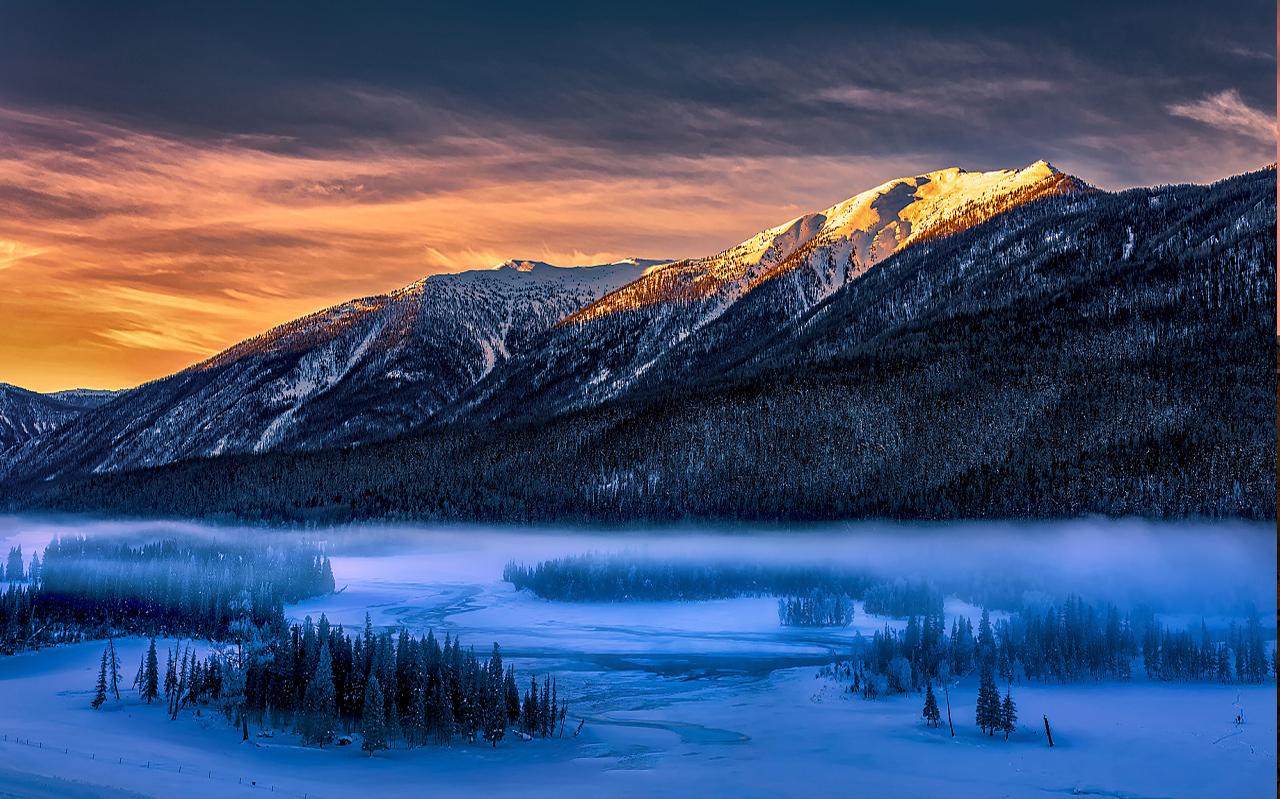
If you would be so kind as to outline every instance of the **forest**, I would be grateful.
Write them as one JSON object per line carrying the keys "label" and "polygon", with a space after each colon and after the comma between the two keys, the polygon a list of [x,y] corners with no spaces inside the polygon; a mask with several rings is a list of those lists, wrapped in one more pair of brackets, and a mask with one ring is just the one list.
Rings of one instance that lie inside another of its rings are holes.
{"label": "forest", "polygon": [[849,661],[834,666],[832,672],[848,681],[850,690],[872,699],[886,692],[917,692],[932,684],[974,673],[994,675],[1007,682],[1071,682],[1085,680],[1130,680],[1133,660],[1140,656],[1143,670],[1150,680],[1257,684],[1275,676],[1275,652],[1268,657],[1263,628],[1257,613],[1252,611],[1243,625],[1232,623],[1224,630],[1211,631],[1203,621],[1197,635],[1167,628],[1148,610],[1124,613],[1109,603],[1091,604],[1076,596],[1038,611],[1029,609],[1008,614],[992,622],[990,611],[983,609],[976,632],[966,617],[955,617],[948,632],[944,616],[911,616],[902,632],[887,626],[870,637],[857,635]]}
{"label": "forest", "polygon": [[6,486],[5,504],[14,509],[96,510],[123,514],[259,520],[302,525],[372,518],[618,524],[640,521],[1021,518],[1070,518],[1082,515],[1272,519],[1275,515],[1275,169],[1271,168],[1204,186],[1174,186],[1038,200],[965,231],[907,248],[842,288],[801,319],[778,323],[786,293],[764,284],[653,366],[649,381],[606,403],[542,416],[470,423],[461,411],[394,441],[304,453],[229,456],[48,484]]}
{"label": "forest", "polygon": [[330,560],[315,546],[296,543],[262,546],[219,544],[174,538],[139,544],[75,536],[54,539],[45,549],[43,559],[36,552],[25,570],[20,546],[10,549],[5,570],[9,585],[0,599],[0,653],[8,654],[45,645],[122,634],[194,636],[227,641],[260,626],[283,623],[283,604],[334,591],[335,585]]}
{"label": "forest", "polygon": [[723,561],[714,563],[639,558],[621,554],[604,555],[590,553],[543,560],[531,566],[511,561],[504,568],[502,578],[519,590],[528,589],[541,598],[563,601],[655,601],[701,600],[747,596],[781,596],[789,594],[804,594],[816,589],[861,596],[876,578],[862,572],[814,566],[785,566]]}
{"label": "forest", "polygon": [[[178,644],[166,652],[163,675],[154,638],[139,665],[132,685],[141,701],[162,703],[173,720],[184,710],[215,708],[248,740],[250,727],[296,731],[305,745],[350,744],[352,731],[359,731],[362,748],[370,753],[398,746],[449,745],[459,740],[473,743],[481,739],[495,747],[512,727],[525,739],[563,736],[568,704],[560,695],[556,678],[531,676],[522,694],[514,667],[504,665],[499,645],[494,643],[488,658],[481,659],[456,638],[439,641],[432,631],[417,639],[405,631],[375,633],[367,617],[363,633],[351,635],[322,616],[316,624],[310,617],[292,626],[276,623],[255,629],[252,637],[199,658],[194,646]],[[120,668],[113,642],[103,652],[92,705],[97,708],[112,697],[119,700]]]}

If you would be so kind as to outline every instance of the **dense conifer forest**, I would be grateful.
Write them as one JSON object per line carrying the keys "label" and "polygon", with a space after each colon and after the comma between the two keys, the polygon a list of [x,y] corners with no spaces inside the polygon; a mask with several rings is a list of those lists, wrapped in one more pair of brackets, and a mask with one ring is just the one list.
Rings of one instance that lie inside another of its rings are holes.
{"label": "dense conifer forest", "polygon": [[[247,739],[251,723],[256,728],[296,731],[306,745],[349,744],[359,732],[361,746],[370,753],[398,746],[448,745],[460,740],[472,743],[482,740],[495,748],[511,728],[526,738],[562,736],[568,707],[553,676],[531,676],[525,690],[513,667],[505,666],[497,643],[484,660],[447,634],[442,643],[432,632],[418,639],[404,631],[375,633],[367,618],[363,633],[349,634],[322,616],[315,624],[310,617],[290,627],[279,621],[253,629],[253,635],[201,658],[196,646],[179,644],[165,653],[163,677],[155,640],[139,665],[133,687],[144,702],[162,702],[172,719],[185,709],[216,708]],[[114,645],[109,643],[103,654],[93,707],[101,706],[119,680]]]}
{"label": "dense conifer forest", "polygon": [[875,579],[869,574],[826,567],[798,566],[770,566],[746,563],[705,563],[635,558],[619,554],[605,555],[585,554],[544,560],[530,566],[512,561],[505,566],[502,578],[518,589],[528,589],[541,598],[565,601],[645,601],[700,600],[747,596],[778,596],[807,593],[816,590],[851,594],[860,598]]}
{"label": "dense conifer forest", "polygon": [[[27,564],[19,546],[11,549],[3,567],[8,586],[0,601],[0,654],[51,645],[105,637],[92,704],[95,709],[120,698],[126,672],[114,642],[117,635],[149,635],[152,643],[134,673],[132,687],[144,703],[161,702],[172,719],[185,709],[216,708],[247,737],[249,727],[298,731],[304,743],[322,746],[356,730],[366,750],[482,740],[496,746],[511,728],[526,738],[562,735],[567,704],[551,674],[518,684],[514,667],[505,666],[497,643],[483,660],[448,634],[441,643],[432,632],[416,639],[404,630],[375,632],[367,618],[363,633],[352,635],[322,617],[289,626],[285,620],[283,604],[335,591],[331,562],[314,544],[275,542],[260,546],[168,539],[139,544],[82,537],[56,538]],[[193,639],[158,651],[156,637]]]}
{"label": "dense conifer forest", "polygon": [[849,690],[871,699],[889,693],[920,692],[926,687],[975,673],[1015,684],[1026,681],[1063,682],[1131,679],[1134,660],[1140,658],[1145,676],[1160,681],[1259,683],[1275,677],[1275,652],[1269,658],[1262,625],[1256,612],[1251,612],[1244,624],[1211,631],[1203,621],[1197,633],[1169,629],[1147,609],[1125,614],[1111,604],[1089,604],[1079,597],[1070,597],[1060,603],[1001,615],[993,621],[990,612],[984,608],[976,632],[965,617],[955,617],[949,627],[943,614],[910,616],[903,631],[886,626],[869,637],[857,635],[851,659],[828,668],[827,673],[846,682]]}
{"label": "dense conifer forest", "polygon": [[170,539],[140,544],[81,537],[57,538],[23,570],[21,548],[10,550],[5,573],[10,583],[0,600],[0,652],[7,654],[44,645],[118,634],[195,636],[224,641],[245,634],[247,630],[283,623],[283,604],[334,591],[331,562],[315,546],[277,543],[270,546],[232,545]]}

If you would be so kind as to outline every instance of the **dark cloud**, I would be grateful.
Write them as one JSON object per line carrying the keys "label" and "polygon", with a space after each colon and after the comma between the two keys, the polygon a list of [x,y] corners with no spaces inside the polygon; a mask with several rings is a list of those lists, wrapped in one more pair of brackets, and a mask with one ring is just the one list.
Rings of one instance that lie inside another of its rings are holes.
{"label": "dark cloud", "polygon": [[66,221],[70,222],[90,220],[113,214],[135,214],[147,212],[148,206],[138,204],[123,205],[102,203],[98,199],[72,193],[54,194],[22,186],[0,183],[0,214],[12,220]]}
{"label": "dark cloud", "polygon": [[[1201,2],[1117,3],[915,3],[908,22],[897,4],[805,3],[593,4],[414,3],[6,4],[0,11],[0,28],[13,32],[0,52],[0,101],[28,105],[69,106],[177,137],[253,140],[263,150],[293,153],[360,148],[388,142],[439,154],[460,137],[536,136],[631,155],[724,156],[932,153],[946,161],[980,166],[1022,163],[1049,153],[1068,157],[1082,139],[1146,132],[1147,152],[1177,147],[1188,128],[1167,109],[1229,90],[1260,114],[1274,114],[1275,72],[1255,54],[1271,52],[1276,6],[1265,0],[1233,4],[1231,14]],[[1121,179],[1143,182],[1143,158],[1116,153],[1105,169]],[[384,183],[376,191],[413,191]]]}

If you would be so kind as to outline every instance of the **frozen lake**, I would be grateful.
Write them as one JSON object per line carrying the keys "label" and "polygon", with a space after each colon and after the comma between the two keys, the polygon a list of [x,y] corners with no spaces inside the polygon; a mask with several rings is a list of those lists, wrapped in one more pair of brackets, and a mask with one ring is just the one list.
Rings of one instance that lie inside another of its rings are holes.
{"label": "frozen lake", "polygon": [[[496,639],[521,672],[553,670],[570,699],[570,726],[585,718],[582,736],[551,741],[382,753],[372,761],[349,749],[306,750],[284,736],[245,745],[221,719],[183,717],[171,723],[158,708],[130,704],[102,713],[87,707],[101,645],[90,643],[0,659],[0,764],[0,796],[259,796],[265,792],[338,799],[357,786],[376,785],[380,796],[418,796],[462,785],[492,796],[973,796],[1245,797],[1273,795],[1276,760],[1275,686],[1151,684],[1138,672],[1131,683],[1015,684],[1022,723],[1010,742],[982,736],[972,722],[976,680],[962,680],[950,693],[958,737],[920,724],[920,697],[912,694],[871,702],[851,697],[816,675],[818,666],[847,651],[851,636],[902,623],[857,612],[852,629],[780,628],[773,598],[743,598],[702,602],[566,603],[544,601],[499,580],[504,563],[587,552],[623,552],[671,558],[721,557],[852,564],[909,576],[989,569],[1033,575],[1034,589],[1056,596],[1074,591],[1096,600],[1159,602],[1163,614],[1195,620],[1252,601],[1274,619],[1275,529],[1249,525],[1173,526],[1101,521],[1048,525],[854,526],[801,531],[678,531],[589,534],[580,531],[380,528],[327,530],[339,593],[290,606],[286,613],[361,627],[368,612],[375,626],[455,634],[482,652]],[[177,525],[0,519],[4,549],[20,541],[28,554],[60,532],[165,534],[173,531],[271,540],[271,531]],[[130,640],[123,645],[126,666],[136,663],[145,642]],[[946,614],[977,616],[978,609],[951,597]],[[1047,748],[1040,716],[1052,719],[1057,747]],[[1246,710],[1246,725],[1232,724],[1237,701]]]}

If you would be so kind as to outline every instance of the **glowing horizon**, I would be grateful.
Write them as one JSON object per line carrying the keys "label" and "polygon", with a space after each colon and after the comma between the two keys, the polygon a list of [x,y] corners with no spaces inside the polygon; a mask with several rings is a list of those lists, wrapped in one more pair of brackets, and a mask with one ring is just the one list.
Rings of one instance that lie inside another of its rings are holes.
{"label": "glowing horizon", "polygon": [[[426,276],[526,257],[563,265],[711,255],[793,217],[832,205],[890,179],[956,166],[973,171],[1021,167],[1041,158],[1101,188],[1217,179],[1274,161],[1274,83],[1255,74],[1275,71],[1265,32],[1240,20],[1222,21],[1218,39],[1171,36],[1141,46],[1176,49],[1186,66],[1170,78],[1166,61],[1135,46],[1118,57],[1097,35],[1112,28],[1095,20],[1089,37],[1037,43],[1031,60],[1022,35],[1045,20],[1006,15],[964,31],[940,9],[937,26],[868,40],[849,53],[837,27],[764,15],[713,16],[692,33],[654,21],[583,18],[593,35],[581,36],[538,14],[508,19],[445,17],[429,10],[411,20],[345,10],[300,33],[290,12],[253,8],[210,20],[175,7],[142,16],[49,7],[0,9],[0,27],[31,32],[0,55],[0,364],[0,380],[43,392],[77,387],[127,388],[180,370],[283,322],[349,299],[391,291]],[[794,48],[767,56],[746,44],[785,23]],[[375,27],[377,47],[333,48],[355,24]],[[863,11],[857,23],[893,30],[893,14]],[[503,45],[478,55],[470,45],[480,34]],[[246,51],[247,30],[263,37]]]}

